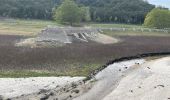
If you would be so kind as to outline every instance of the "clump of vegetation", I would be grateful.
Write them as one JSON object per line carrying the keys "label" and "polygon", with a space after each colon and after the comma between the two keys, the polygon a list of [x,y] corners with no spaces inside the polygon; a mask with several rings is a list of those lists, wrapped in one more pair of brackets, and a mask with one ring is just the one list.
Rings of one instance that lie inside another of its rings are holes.
{"label": "clump of vegetation", "polygon": [[149,13],[147,15],[144,22],[144,25],[151,28],[170,28],[170,11],[166,9],[154,8],[156,9],[154,9]]}
{"label": "clump of vegetation", "polygon": [[79,23],[84,20],[84,21],[89,20],[89,15],[85,15],[88,13],[89,13],[85,7],[79,7],[74,1],[70,0],[66,0],[55,10],[54,11],[54,19],[58,22],[64,24],[68,24],[72,26],[74,23]]}

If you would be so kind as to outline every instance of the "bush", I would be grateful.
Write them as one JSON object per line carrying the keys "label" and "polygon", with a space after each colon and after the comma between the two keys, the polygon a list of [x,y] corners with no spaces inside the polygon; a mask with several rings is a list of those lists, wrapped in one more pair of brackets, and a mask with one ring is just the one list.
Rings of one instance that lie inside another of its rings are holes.
{"label": "bush", "polygon": [[152,28],[170,28],[170,11],[165,9],[156,8],[152,10],[152,11],[148,13],[146,17],[144,22],[144,26],[146,26]]}
{"label": "bush", "polygon": [[63,24],[70,24],[71,26],[76,23],[80,23],[82,21],[89,21],[90,19],[89,8],[87,7],[80,7],[72,0],[64,0],[62,4],[56,9],[54,9],[54,19],[60,23]]}

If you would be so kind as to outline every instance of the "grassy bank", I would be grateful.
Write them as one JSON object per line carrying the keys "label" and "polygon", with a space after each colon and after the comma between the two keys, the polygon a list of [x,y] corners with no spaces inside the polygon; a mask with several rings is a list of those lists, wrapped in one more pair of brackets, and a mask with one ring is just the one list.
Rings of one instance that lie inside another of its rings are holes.
{"label": "grassy bank", "polygon": [[160,32],[148,32],[134,31],[114,31],[106,30],[102,33],[110,36],[170,36],[170,33]]}
{"label": "grassy bank", "polygon": [[92,23],[88,25],[92,27],[106,28],[143,28],[143,26],[141,25],[127,24],[111,24],[107,23],[109,24],[105,23]]}
{"label": "grassy bank", "polygon": [[70,77],[79,76],[87,76],[94,70],[102,66],[100,65],[102,64],[82,64],[80,65],[84,67],[81,67],[73,66],[67,69],[60,71],[60,68],[58,68],[58,70],[51,71],[45,70],[23,70],[25,69],[21,70],[14,70],[16,69],[10,70],[1,70],[0,73],[0,78],[15,78],[30,77],[47,77],[56,76],[54,77],[63,76],[72,76]]}

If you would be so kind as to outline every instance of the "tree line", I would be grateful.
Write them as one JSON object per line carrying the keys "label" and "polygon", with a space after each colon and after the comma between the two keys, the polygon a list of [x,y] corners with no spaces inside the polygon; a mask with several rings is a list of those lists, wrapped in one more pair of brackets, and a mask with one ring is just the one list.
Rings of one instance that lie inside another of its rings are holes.
{"label": "tree line", "polygon": [[52,19],[52,8],[53,8],[59,4],[60,2],[60,0],[0,0],[0,16],[5,17],[23,18],[38,19]]}
{"label": "tree line", "polygon": [[155,6],[150,4],[147,2],[143,0],[78,0],[78,2],[87,6],[90,6],[91,14],[91,18],[93,21],[100,22],[107,22],[124,23],[130,23],[139,24],[143,23],[145,17],[147,13],[155,7]]}
{"label": "tree line", "polygon": [[[147,2],[143,0],[75,0],[79,7],[84,7],[89,8],[90,17],[91,21],[96,22],[116,23],[123,23],[140,24],[144,22],[144,19],[147,13],[152,10],[155,6],[150,4]],[[21,18],[40,19],[53,19],[53,14],[54,8],[58,8],[61,4],[63,0],[0,0],[0,16],[7,17]]]}

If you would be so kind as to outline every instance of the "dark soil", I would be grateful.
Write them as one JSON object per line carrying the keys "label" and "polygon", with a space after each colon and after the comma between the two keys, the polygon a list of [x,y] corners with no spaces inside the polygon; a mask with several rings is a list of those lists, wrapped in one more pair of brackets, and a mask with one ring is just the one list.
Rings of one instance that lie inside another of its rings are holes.
{"label": "dark soil", "polygon": [[115,44],[104,45],[96,43],[76,43],[67,45],[62,47],[54,48],[33,48],[19,47],[15,47],[14,44],[21,39],[26,37],[18,36],[14,36],[0,35],[0,69],[3,70],[10,70],[8,69],[17,70],[21,70],[25,69],[30,70],[49,70],[53,71],[58,70],[62,70],[69,69],[74,66],[75,67],[83,67],[84,65],[93,64],[93,63],[98,64],[104,64],[110,60],[117,58],[128,56],[131,56],[143,53],[148,53],[153,52],[151,53],[160,52],[166,52],[170,51],[170,37],[161,37],[129,36],[124,36],[118,37],[123,41],[119,43]]}

